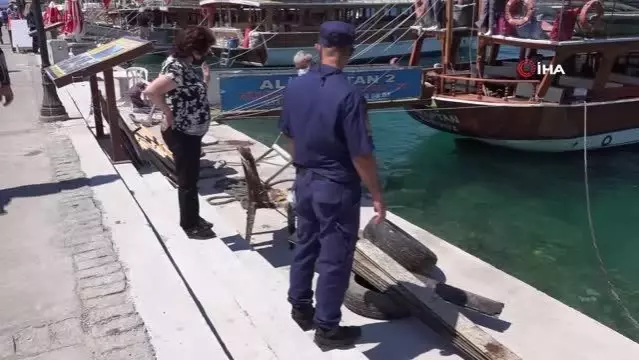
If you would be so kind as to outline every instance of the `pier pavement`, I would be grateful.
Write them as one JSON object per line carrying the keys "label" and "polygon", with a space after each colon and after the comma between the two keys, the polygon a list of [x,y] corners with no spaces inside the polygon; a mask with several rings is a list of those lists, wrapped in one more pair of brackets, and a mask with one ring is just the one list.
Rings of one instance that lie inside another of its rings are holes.
{"label": "pier pavement", "polygon": [[[0,107],[0,257],[0,360],[73,360],[228,359],[166,255],[157,244],[157,239],[139,208],[86,127],[83,118],[58,124],[41,124],[38,119],[42,89],[38,60],[33,54],[14,54],[4,46],[16,99],[9,107]],[[144,250],[149,241],[156,246]]]}

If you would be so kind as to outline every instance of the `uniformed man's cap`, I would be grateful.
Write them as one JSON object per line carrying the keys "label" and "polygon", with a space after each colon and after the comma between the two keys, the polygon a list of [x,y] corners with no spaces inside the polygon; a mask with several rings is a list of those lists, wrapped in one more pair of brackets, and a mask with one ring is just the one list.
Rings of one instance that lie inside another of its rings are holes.
{"label": "uniformed man's cap", "polygon": [[329,21],[323,23],[320,28],[319,42],[321,46],[330,47],[348,47],[353,46],[355,39],[355,28],[353,25],[339,21]]}

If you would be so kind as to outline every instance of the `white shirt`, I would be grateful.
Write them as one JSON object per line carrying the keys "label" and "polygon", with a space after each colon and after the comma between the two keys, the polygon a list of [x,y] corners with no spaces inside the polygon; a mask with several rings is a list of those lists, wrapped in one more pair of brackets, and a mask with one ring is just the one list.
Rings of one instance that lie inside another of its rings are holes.
{"label": "white shirt", "polygon": [[261,45],[260,37],[260,33],[254,30],[253,30],[248,34],[249,38],[249,48],[253,49]]}
{"label": "white shirt", "polygon": [[307,68],[298,69],[297,72],[299,77],[300,76],[301,76],[305,74],[309,71],[309,70],[308,66]]}

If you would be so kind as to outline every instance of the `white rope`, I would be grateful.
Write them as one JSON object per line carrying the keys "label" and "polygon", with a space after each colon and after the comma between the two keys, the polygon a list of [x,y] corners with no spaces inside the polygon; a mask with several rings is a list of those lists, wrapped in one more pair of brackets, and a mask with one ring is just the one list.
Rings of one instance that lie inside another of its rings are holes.
{"label": "white rope", "polygon": [[[228,112],[241,111],[250,111],[250,105],[264,98],[264,102],[255,104],[252,108],[256,108],[263,105],[273,103],[278,100],[283,96],[278,94],[277,97],[273,99],[266,99],[269,97],[279,93],[283,92],[284,88],[280,88],[272,92],[270,92],[254,100],[239,106],[235,108],[228,111]],[[379,75],[382,76],[395,69],[390,69]],[[375,85],[372,83],[365,87],[363,91],[366,91],[370,86]],[[267,112],[272,110],[264,110],[257,112],[257,114]],[[405,54],[399,57],[398,61],[402,59],[405,55]],[[369,64],[376,59],[371,59],[368,63]]]}
{"label": "white rope", "polygon": [[584,100],[583,143],[584,175],[584,179],[586,203],[587,217],[592,244],[596,256],[598,260],[600,269],[608,285],[611,294],[613,298],[623,310],[625,316],[635,328],[639,328],[639,322],[634,318],[622,299],[617,288],[612,281],[604,263],[598,244],[594,227],[594,224],[592,216],[590,195],[588,166],[587,123],[587,104]]}
{"label": "white rope", "polygon": [[[376,12],[368,19],[363,23],[358,26],[358,29],[363,29],[365,24],[369,21],[377,17],[377,19],[374,23],[369,26],[368,25],[368,29],[373,29],[375,25],[385,17],[383,16],[377,16],[379,15],[386,11],[386,7],[390,5],[391,5],[391,3],[387,3],[381,8]],[[356,42],[365,34],[367,30],[364,29],[356,38],[355,40]],[[391,8],[387,10],[390,10],[396,6],[396,4],[392,4]]]}
{"label": "white rope", "polygon": [[[401,41],[407,33],[413,30],[411,27],[408,27],[406,31],[405,31],[393,42],[384,49],[384,51],[385,51],[399,41]],[[421,19],[425,16],[425,15],[425,14],[418,18]],[[409,16],[409,18],[407,20],[411,18]],[[404,23],[400,24],[401,25]],[[399,29],[401,29],[400,27]],[[412,17],[412,14],[411,15]]]}
{"label": "white rope", "polygon": [[[419,113],[433,111],[456,110],[481,109],[485,109],[485,105],[474,105],[476,106],[459,107],[439,108],[437,107],[420,109],[415,109],[395,108],[387,109],[369,110],[368,113],[370,114],[387,113],[392,113],[403,112],[401,113],[412,112]],[[237,116],[225,117],[222,121],[226,119],[238,119],[247,117],[243,114],[238,114]],[[257,115],[261,113],[266,113],[274,110],[272,109],[268,109],[251,113],[251,117]],[[267,116],[263,116],[260,118],[277,118],[280,116],[274,115]],[[423,99],[423,101],[432,100],[430,99]]]}
{"label": "white rope", "polygon": [[[390,31],[385,30],[386,28],[392,24],[398,19],[400,19],[400,16],[407,12],[408,11],[410,11],[411,7],[407,8],[399,15],[391,21],[384,25],[384,26],[380,28],[367,38],[361,41],[359,44],[355,45],[355,49],[363,45],[366,45],[368,41],[378,34],[378,33],[382,33],[386,32],[386,37],[391,35],[392,31],[388,32]],[[402,21],[399,26],[405,22],[406,21]],[[411,19],[408,15],[407,20]]]}
{"label": "white rope", "polygon": [[[282,98],[281,94],[285,88],[281,88],[274,91],[270,92],[247,103],[237,106],[237,107],[227,111],[227,112],[244,111],[250,111],[251,107],[255,108],[272,103]],[[383,37],[376,42],[377,43],[389,36],[394,31],[399,28],[408,20],[410,20],[410,15],[407,19],[400,23],[396,28],[389,32]],[[412,29],[409,26],[406,31],[401,35],[403,36]],[[420,18],[424,17],[427,13],[434,5],[432,5]],[[257,112],[257,114],[267,112],[272,110],[262,110]],[[353,55],[352,58],[353,58],[367,51],[365,49],[357,55]],[[393,70],[392,68],[383,73],[382,76]],[[374,84],[370,84],[363,90],[365,91]],[[386,26],[391,25],[394,20],[385,25]],[[403,11],[405,12],[411,9],[410,7]],[[393,44],[400,40],[400,36]],[[403,55],[398,59],[400,60],[406,55]],[[374,60],[376,59],[370,59],[369,64]],[[278,96],[275,98],[269,98],[275,95]],[[259,100],[265,100],[260,103]],[[371,38],[372,36],[367,39],[365,41]],[[372,44],[374,47],[375,43]],[[413,12],[411,16],[415,13]]]}

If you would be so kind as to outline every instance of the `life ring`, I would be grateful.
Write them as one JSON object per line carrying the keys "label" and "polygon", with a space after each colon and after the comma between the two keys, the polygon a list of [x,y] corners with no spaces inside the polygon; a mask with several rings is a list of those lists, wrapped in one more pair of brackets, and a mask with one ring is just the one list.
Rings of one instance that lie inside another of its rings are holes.
{"label": "life ring", "polygon": [[[535,4],[535,0],[508,0],[505,7],[504,15],[506,20],[510,25],[515,26],[522,26],[530,21],[534,13]],[[525,9],[525,14],[520,17],[516,17],[517,14],[515,5],[519,4],[521,2]]]}
{"label": "life ring", "polygon": [[[590,0],[582,7],[578,17],[579,24],[583,30],[587,31],[591,31],[595,28],[594,24],[602,21],[604,10],[603,6],[599,0]],[[591,10],[595,13],[592,19],[588,19],[588,14]]]}
{"label": "life ring", "polygon": [[415,13],[417,20],[418,20],[424,16],[426,12],[426,1],[424,0],[414,0]]}

